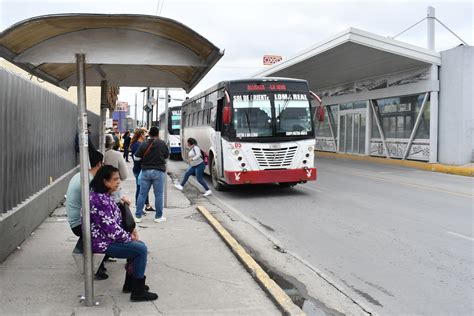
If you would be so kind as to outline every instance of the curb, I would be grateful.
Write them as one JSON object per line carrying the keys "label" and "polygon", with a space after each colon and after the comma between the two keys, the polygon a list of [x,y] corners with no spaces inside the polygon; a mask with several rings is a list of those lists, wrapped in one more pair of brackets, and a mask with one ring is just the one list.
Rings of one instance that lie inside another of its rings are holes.
{"label": "curb", "polygon": [[196,208],[202,214],[217,233],[224,241],[234,254],[242,263],[252,276],[272,299],[284,315],[297,315],[301,316],[306,315],[300,308],[293,303],[289,297],[268,275],[243,248],[206,208],[198,205]]}
{"label": "curb", "polygon": [[465,176],[474,177],[474,165],[473,167],[438,164],[432,164],[425,162],[414,161],[382,158],[378,157],[364,156],[352,155],[328,152],[315,151],[315,156],[320,157],[324,157],[336,159],[354,160],[363,161],[368,161],[376,163],[407,167],[425,170],[428,171],[444,173]]}

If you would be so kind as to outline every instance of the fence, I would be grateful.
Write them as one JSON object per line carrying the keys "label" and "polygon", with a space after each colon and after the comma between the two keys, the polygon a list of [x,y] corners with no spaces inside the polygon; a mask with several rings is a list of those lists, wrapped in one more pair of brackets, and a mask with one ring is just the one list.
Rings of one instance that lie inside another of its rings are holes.
{"label": "fence", "polygon": [[[0,158],[0,215],[10,210],[76,166],[75,139],[77,124],[77,109],[76,105],[33,83],[0,67],[0,144],[2,144]],[[98,149],[98,137],[99,117],[88,111],[88,122],[92,124],[92,132],[91,138]]]}

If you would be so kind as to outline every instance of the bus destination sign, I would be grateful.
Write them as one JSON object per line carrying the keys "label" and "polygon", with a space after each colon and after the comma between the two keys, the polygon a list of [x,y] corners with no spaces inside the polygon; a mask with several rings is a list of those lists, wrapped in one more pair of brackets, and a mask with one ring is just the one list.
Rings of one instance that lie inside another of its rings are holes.
{"label": "bus destination sign", "polygon": [[268,85],[260,84],[248,84],[247,87],[247,91],[267,91],[265,90],[272,91],[283,91],[287,90],[287,88],[286,84],[266,84]]}

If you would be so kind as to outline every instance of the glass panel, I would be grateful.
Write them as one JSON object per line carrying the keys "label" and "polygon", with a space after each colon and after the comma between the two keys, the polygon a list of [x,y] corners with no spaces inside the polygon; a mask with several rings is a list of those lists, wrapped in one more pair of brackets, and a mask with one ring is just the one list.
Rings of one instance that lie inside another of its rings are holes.
{"label": "glass panel", "polygon": [[353,107],[353,103],[347,103],[343,104],[340,104],[339,106],[340,110],[345,110],[354,108]]}
{"label": "glass panel", "polygon": [[359,154],[365,154],[365,146],[366,130],[365,132],[366,126],[366,118],[365,114],[362,114],[360,117],[360,124],[359,143]]}
{"label": "glass panel", "polygon": [[276,93],[275,96],[276,128],[277,135],[282,133],[284,136],[299,135],[309,135],[312,131],[310,106],[306,94],[298,94],[294,93],[284,94],[285,93],[280,94]]}
{"label": "glass panel", "polygon": [[352,135],[353,128],[352,123],[353,125],[352,119],[352,115],[346,115],[346,142],[345,140],[346,146],[345,144],[346,149],[346,153],[351,153],[353,152],[352,141]]}
{"label": "glass panel", "polygon": [[345,152],[345,141],[346,135],[345,131],[346,123],[346,117],[347,116],[343,115],[341,116],[340,117],[340,125],[339,123],[340,129],[340,143],[339,151],[341,152]]}
{"label": "glass panel", "polygon": [[[426,104],[424,112],[420,122],[419,127],[416,134],[415,139],[429,139],[430,137],[430,107],[429,96]],[[419,109],[417,105],[417,109],[416,113],[418,114],[418,113],[421,108],[422,100],[424,96],[425,95],[420,95],[420,98],[418,99]]]}
{"label": "glass panel", "polygon": [[367,104],[367,101],[357,101],[359,102],[355,102],[353,105],[354,110],[355,109],[360,108],[366,108]]}
{"label": "glass panel", "polygon": [[[323,122],[319,121],[316,117],[315,120],[316,132],[316,136],[323,137],[331,137],[331,133],[328,121],[330,116],[329,107],[325,107],[325,117]],[[314,118],[314,113],[313,116]]]}
{"label": "glass panel", "polygon": [[237,137],[251,137],[272,136],[272,128],[271,124],[272,120],[271,107],[270,99],[268,95],[233,95],[233,106],[234,110],[233,117],[233,122]]}
{"label": "glass panel", "polygon": [[[424,94],[415,95],[375,100],[375,104],[378,106],[383,124],[383,130],[386,138],[409,138],[413,129],[414,122],[420,110],[424,96]],[[429,138],[429,103],[427,103],[427,109],[426,107],[420,125],[415,138]],[[380,137],[375,125],[373,127],[373,137]]]}

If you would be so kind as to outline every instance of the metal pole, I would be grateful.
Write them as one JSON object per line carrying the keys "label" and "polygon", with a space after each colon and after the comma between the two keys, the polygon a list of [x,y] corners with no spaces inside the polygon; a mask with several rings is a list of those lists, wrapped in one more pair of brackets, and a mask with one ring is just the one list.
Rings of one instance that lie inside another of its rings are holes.
{"label": "metal pole", "polygon": [[89,165],[88,148],[87,125],[86,99],[85,78],[85,54],[76,54],[77,77],[78,121],[79,139],[80,161],[81,194],[82,200],[82,229],[84,265],[85,305],[89,307],[94,305],[93,270],[93,262],[91,244],[90,217],[89,190]]}
{"label": "metal pole", "polygon": [[158,121],[159,121],[159,89],[156,89],[156,115],[155,120]]}
{"label": "metal pole", "polygon": [[431,50],[435,50],[435,8],[428,5],[427,10],[427,48]]}
{"label": "metal pole", "polygon": [[[146,126],[148,130],[151,126],[150,121],[150,112],[148,111],[146,111]],[[150,87],[147,87],[146,94],[147,105],[148,104],[150,104],[150,98],[151,94],[150,91]]]}
{"label": "metal pole", "polygon": [[142,112],[141,127],[145,126],[144,125],[144,112],[143,108],[145,105],[145,93],[143,93],[143,103],[141,112]]}
{"label": "metal pole", "polygon": [[106,153],[105,152],[105,140],[106,118],[106,114],[108,106],[107,101],[107,81],[102,79],[101,84],[101,100],[100,121],[99,142],[99,149],[102,154]]}
{"label": "metal pole", "polygon": [[[168,92],[169,94],[168,88],[165,88],[165,121],[164,123],[165,125],[163,129],[165,134],[164,136],[164,140],[168,147],[169,149],[168,134],[168,121],[169,117],[168,112]],[[168,206],[167,191],[167,178],[164,179],[166,179],[164,183],[164,206],[166,207]]]}
{"label": "metal pole", "polygon": [[420,123],[422,118],[426,103],[428,96],[429,93],[427,92],[424,97],[422,103],[422,104],[415,123],[408,143],[406,149],[402,158],[402,161],[406,159],[408,155],[414,139]]}
{"label": "metal pole", "polygon": [[[438,163],[438,139],[439,117],[438,119],[439,111],[439,91],[431,91],[429,104],[430,110],[430,125],[429,146],[430,150],[429,157],[429,163]],[[430,80],[433,82],[439,82],[439,66],[432,64],[430,72]]]}
{"label": "metal pole", "polygon": [[380,123],[379,118],[376,111],[375,112],[375,107],[372,100],[369,100],[370,105],[373,112],[374,117],[380,134],[382,141],[384,147],[387,153],[387,157],[386,158],[390,159],[391,157],[390,155],[388,146],[386,142],[385,135],[384,135],[382,127]]}
{"label": "metal pole", "polygon": [[137,116],[137,93],[135,93],[135,106],[134,117],[135,123],[136,123],[138,119]]}

